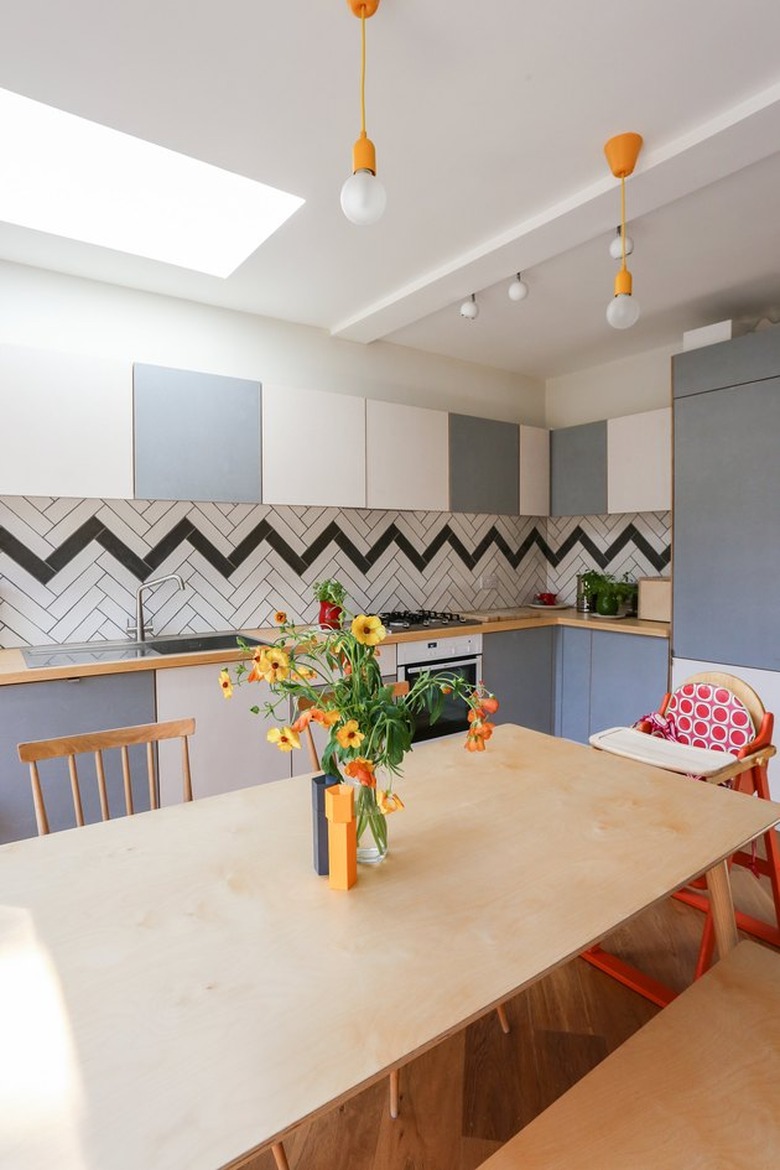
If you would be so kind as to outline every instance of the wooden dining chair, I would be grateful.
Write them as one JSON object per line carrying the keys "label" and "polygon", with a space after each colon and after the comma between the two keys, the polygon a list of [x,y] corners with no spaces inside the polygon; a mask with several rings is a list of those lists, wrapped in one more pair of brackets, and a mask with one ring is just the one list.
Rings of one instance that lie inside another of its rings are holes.
{"label": "wooden dining chair", "polygon": [[[393,1119],[398,1118],[400,1103],[400,1070],[396,1069],[391,1071],[389,1075],[390,1087],[389,1112]],[[319,771],[321,765],[310,723],[304,730],[308,753],[313,771]],[[395,699],[408,693],[410,686],[409,681],[400,681],[392,684],[391,697]],[[496,1010],[502,1030],[507,1035],[510,1031],[510,1027],[504,1004],[498,1006]],[[298,711],[302,712],[316,705],[316,701],[301,697],[298,701]],[[283,1166],[278,1170],[284,1170]]]}
{"label": "wooden dining chair", "polygon": [[29,765],[38,835],[47,835],[50,830],[38,765],[42,761],[67,757],[72,801],[76,827],[85,826],[81,786],[76,757],[93,753],[102,820],[109,820],[111,815],[103,752],[112,749],[119,749],[122,772],[125,816],[135,812],[130,766],[129,747],[137,745],[146,745],[146,773],[150,809],[159,808],[159,793],[155,746],[160,740],[181,739],[181,756],[183,800],[192,801],[192,792],[188,740],[195,730],[195,719],[190,718],[165,722],[155,723],[20,743],[17,749],[20,760]]}

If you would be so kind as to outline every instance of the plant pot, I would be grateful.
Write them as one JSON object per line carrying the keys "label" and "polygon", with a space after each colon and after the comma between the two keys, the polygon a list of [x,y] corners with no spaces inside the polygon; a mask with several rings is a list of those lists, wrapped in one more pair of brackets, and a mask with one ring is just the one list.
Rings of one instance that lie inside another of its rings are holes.
{"label": "plant pot", "polygon": [[601,593],[597,595],[596,606],[596,613],[602,616],[613,616],[617,615],[619,607],[619,601],[616,594],[606,593]]}
{"label": "plant pot", "polygon": [[320,627],[324,629],[341,629],[341,624],[342,606],[326,601],[320,602],[319,621]]}

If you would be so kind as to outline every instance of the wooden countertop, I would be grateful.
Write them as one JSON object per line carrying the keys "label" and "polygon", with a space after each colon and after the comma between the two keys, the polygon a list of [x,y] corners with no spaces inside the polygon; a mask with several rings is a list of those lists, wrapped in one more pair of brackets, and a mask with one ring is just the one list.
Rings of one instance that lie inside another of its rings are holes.
{"label": "wooden countertop", "polygon": [[[528,607],[518,607],[513,617],[502,616],[490,621],[476,621],[445,630],[428,633],[417,630],[389,635],[384,645],[474,634],[487,634],[522,629],[556,626],[596,629],[602,631],[662,638],[669,638],[669,624],[629,618],[617,620],[600,619],[592,615],[579,614],[574,608],[545,611]],[[222,662],[239,661],[242,652],[223,649],[203,652],[152,656],[135,660],[127,659],[38,668],[27,668],[21,649],[0,649],[0,686],[21,683],[139,671],[160,670],[183,666],[212,665]],[[244,635],[271,642],[279,635],[277,626],[242,631]]]}

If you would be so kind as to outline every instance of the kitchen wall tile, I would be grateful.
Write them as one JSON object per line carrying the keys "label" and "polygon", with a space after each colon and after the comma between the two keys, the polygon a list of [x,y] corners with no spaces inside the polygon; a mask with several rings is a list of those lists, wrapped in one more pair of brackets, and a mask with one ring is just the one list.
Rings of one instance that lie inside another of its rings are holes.
{"label": "kitchen wall tile", "polygon": [[[352,610],[429,607],[454,611],[515,606],[547,587],[573,601],[577,573],[594,566],[620,574],[653,575],[668,569],[670,514],[550,519],[379,510],[148,501],[110,501],[7,497],[0,499],[0,646],[15,646],[90,637],[120,638],[134,611],[134,596],[139,582],[178,571],[186,582],[185,592],[162,588],[145,595],[145,611],[159,634],[269,624],[276,609],[284,609],[292,620],[311,621],[317,616],[311,588],[315,580],[334,576],[346,583]],[[480,588],[485,575],[496,577],[496,588]]]}

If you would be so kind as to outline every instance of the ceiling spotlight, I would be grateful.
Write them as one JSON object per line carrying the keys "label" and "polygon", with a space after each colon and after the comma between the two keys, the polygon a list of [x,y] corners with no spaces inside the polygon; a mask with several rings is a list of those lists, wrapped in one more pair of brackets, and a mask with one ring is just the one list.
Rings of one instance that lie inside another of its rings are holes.
{"label": "ceiling spotlight", "polygon": [[479,314],[479,306],[476,300],[475,294],[471,294],[470,298],[463,302],[460,307],[460,314],[464,319],[473,320],[477,318]]}
{"label": "ceiling spotlight", "polygon": [[632,295],[632,277],[626,265],[627,243],[625,228],[626,221],[625,208],[625,178],[633,173],[643,141],[639,134],[629,132],[611,138],[604,146],[604,152],[613,175],[621,180],[621,203],[620,248],[621,267],[615,278],[614,295],[607,308],[606,314],[608,323],[614,328],[620,329],[629,328],[635,324],[640,314],[640,307]]}
{"label": "ceiling spotlight", "polygon": [[[623,254],[623,241],[622,230],[619,225],[616,229],[616,236],[610,241],[609,250],[610,256],[616,260],[621,259]],[[627,256],[632,254],[634,249],[634,244],[633,239],[627,235],[625,237],[625,253]]]}
{"label": "ceiling spotlight", "polygon": [[352,175],[343,184],[340,199],[343,213],[352,223],[362,226],[372,225],[380,219],[386,207],[386,194],[383,186],[376,176],[376,158],[374,144],[367,136],[365,121],[365,90],[366,56],[365,21],[374,14],[378,7],[380,0],[347,0],[354,15],[361,19],[361,64],[360,87],[361,125],[360,135],[353,147]]}
{"label": "ceiling spotlight", "polygon": [[508,287],[508,295],[510,299],[515,302],[519,302],[525,299],[528,295],[529,291],[529,287],[522,279],[521,273],[518,272]]}

